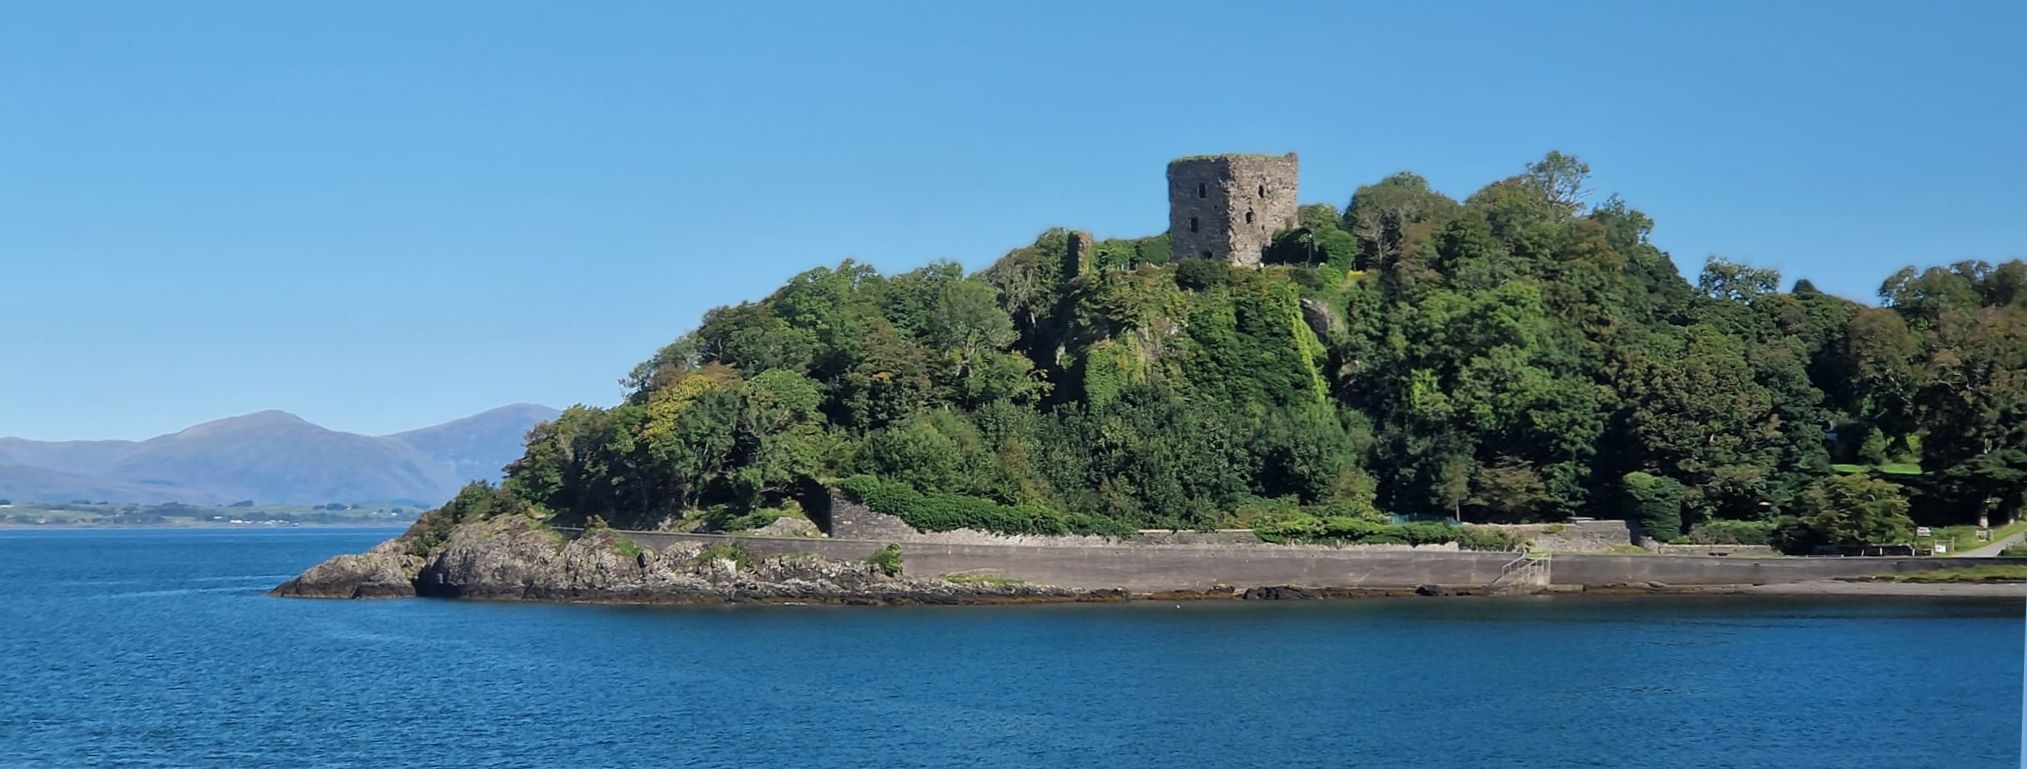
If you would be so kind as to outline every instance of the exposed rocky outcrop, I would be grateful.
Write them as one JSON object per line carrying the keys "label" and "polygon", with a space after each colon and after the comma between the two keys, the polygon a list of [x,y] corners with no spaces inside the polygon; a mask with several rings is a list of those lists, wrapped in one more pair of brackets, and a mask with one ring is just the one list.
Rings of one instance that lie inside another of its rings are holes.
{"label": "exposed rocky outcrop", "polygon": [[292,597],[332,598],[384,598],[415,596],[414,578],[425,562],[422,558],[408,554],[405,539],[398,538],[384,542],[365,553],[335,556],[270,591],[272,595]]}
{"label": "exposed rocky outcrop", "polygon": [[482,599],[620,603],[701,603],[734,602],[873,604],[947,604],[1125,600],[1125,591],[1069,589],[1019,583],[963,582],[890,576],[874,565],[795,554],[757,559],[730,545],[710,548],[684,542],[662,550],[644,549],[611,530],[595,530],[573,540],[519,515],[462,523],[425,558],[407,555],[408,535],[382,544],[365,554],[336,556],[271,591],[274,596],[346,598],[415,596]]}
{"label": "exposed rocky outcrop", "polygon": [[1335,312],[1331,310],[1328,304],[1313,298],[1304,298],[1299,302],[1304,321],[1315,334],[1326,340],[1344,333],[1343,323]]}
{"label": "exposed rocky outcrop", "polygon": [[777,537],[822,537],[822,531],[811,521],[806,518],[784,516],[765,526],[755,529],[750,532],[754,536]]}
{"label": "exposed rocky outcrop", "polygon": [[1317,597],[1314,593],[1297,587],[1285,586],[1265,586],[1249,588],[1242,594],[1242,598],[1248,600],[1309,600]]}

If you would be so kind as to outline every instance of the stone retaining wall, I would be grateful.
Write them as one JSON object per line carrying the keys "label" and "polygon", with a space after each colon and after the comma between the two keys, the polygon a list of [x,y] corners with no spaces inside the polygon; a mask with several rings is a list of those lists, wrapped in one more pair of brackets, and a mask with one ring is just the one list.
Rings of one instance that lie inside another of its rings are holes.
{"label": "stone retaining wall", "polygon": [[1634,544],[1633,531],[1625,520],[1597,520],[1547,524],[1474,524],[1484,528],[1507,531],[1520,539],[1533,542],[1535,550],[1564,553],[1604,552],[1614,547]]}
{"label": "stone retaining wall", "polygon": [[1672,555],[1745,556],[1770,557],[1780,555],[1772,546],[1758,545],[1724,545],[1668,544],[1651,542],[1646,545],[1647,549],[1657,554]]}
{"label": "stone retaining wall", "polygon": [[876,540],[899,543],[928,543],[962,545],[1011,545],[1065,547],[1166,547],[1267,549],[1280,550],[1300,548],[1373,552],[1430,551],[1456,552],[1460,548],[1454,543],[1415,546],[1388,544],[1360,545],[1286,545],[1264,542],[1250,529],[1229,529],[1204,532],[1194,531],[1142,530],[1131,538],[1121,539],[1092,535],[1012,535],[967,529],[939,532],[918,531],[898,517],[872,510],[866,506],[833,493],[830,503],[831,536],[841,539]]}

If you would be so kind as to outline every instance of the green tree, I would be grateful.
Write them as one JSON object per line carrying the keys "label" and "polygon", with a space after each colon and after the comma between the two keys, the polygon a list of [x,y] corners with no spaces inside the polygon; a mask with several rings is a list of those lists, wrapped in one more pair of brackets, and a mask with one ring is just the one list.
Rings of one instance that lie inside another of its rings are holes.
{"label": "green tree", "polygon": [[1590,166],[1574,156],[1553,149],[1539,161],[1529,164],[1524,179],[1544,197],[1545,201],[1572,216],[1581,209],[1583,198],[1587,196],[1586,182],[1590,173]]}
{"label": "green tree", "polygon": [[1707,261],[1699,277],[1698,288],[1705,296],[1713,300],[1743,304],[1750,304],[1777,291],[1780,279],[1779,273],[1774,270],[1754,267],[1712,256]]}
{"label": "green tree", "polygon": [[1627,518],[1635,524],[1644,537],[1665,541],[1673,539],[1683,533],[1683,507],[1686,490],[1681,483],[1671,478],[1634,470],[1621,478],[1621,498]]}
{"label": "green tree", "polygon": [[1358,188],[1345,210],[1343,228],[1357,240],[1360,256],[1356,265],[1360,269],[1378,267],[1412,253],[1428,240],[1434,226],[1451,216],[1458,207],[1456,203],[1430,187],[1426,179],[1414,174],[1404,172],[1390,176],[1378,183]]}
{"label": "green tree", "polygon": [[1810,488],[1801,501],[1804,520],[1824,542],[1841,545],[1873,545],[1906,543],[1912,541],[1914,524],[1907,514],[1908,504],[1897,485],[1863,475],[1844,475],[1822,479]]}
{"label": "green tree", "polygon": [[2027,263],[1966,262],[1900,271],[1880,285],[1881,307],[1865,308],[1798,281],[1785,294],[1774,271],[1712,258],[1692,284],[1652,239],[1655,220],[1614,195],[1589,207],[1589,166],[1555,151],[1457,202],[1407,173],[1358,188],[1341,215],[1329,205],[1303,206],[1257,270],[1201,259],[1171,260],[1166,236],[1101,240],[1052,228],[977,274],[948,261],[889,276],[852,261],[799,273],[766,298],[711,310],[698,325],[626,374],[624,400],[610,408],[574,407],[534,430],[499,493],[563,524],[597,519],[628,528],[753,511],[858,473],[939,525],[994,525],[1022,531],[1119,531],[1138,526],[1205,528],[1246,521],[1370,520],[1384,514],[1514,520],[1629,515],[1664,537],[1716,520],[1779,521],[1784,544],[1824,542],[1813,521],[1843,532],[1862,529],[1824,512],[1830,457],[1922,462],[1920,510],[1936,523],[2017,516],[2027,479]]}

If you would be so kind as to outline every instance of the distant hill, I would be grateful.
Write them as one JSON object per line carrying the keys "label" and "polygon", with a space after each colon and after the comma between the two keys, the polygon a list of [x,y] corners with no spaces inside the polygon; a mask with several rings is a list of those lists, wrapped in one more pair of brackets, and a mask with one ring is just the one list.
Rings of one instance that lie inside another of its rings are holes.
{"label": "distant hill", "polygon": [[464,482],[497,479],[503,466],[521,453],[525,431],[559,412],[537,404],[514,404],[434,426],[386,436],[370,436],[330,430],[283,411],[264,411],[205,423],[144,441],[90,441],[46,442],[0,437],[0,498],[53,501],[80,500],[153,503],[175,501],[197,504],[223,504],[245,499],[277,503],[318,504],[328,502],[401,501],[432,505],[448,499]]}
{"label": "distant hill", "polygon": [[139,450],[141,443],[115,440],[46,442],[0,436],[0,465],[32,466],[67,473],[88,475],[105,472],[119,461]]}
{"label": "distant hill", "polygon": [[0,500],[71,502],[78,501],[156,504],[180,500],[174,490],[156,488],[42,467],[9,464],[0,466]]}
{"label": "distant hill", "polygon": [[441,424],[386,436],[408,446],[433,461],[449,465],[461,483],[473,479],[494,479],[500,477],[503,466],[523,455],[523,438],[534,424],[554,418],[560,412],[537,404],[514,404]]}

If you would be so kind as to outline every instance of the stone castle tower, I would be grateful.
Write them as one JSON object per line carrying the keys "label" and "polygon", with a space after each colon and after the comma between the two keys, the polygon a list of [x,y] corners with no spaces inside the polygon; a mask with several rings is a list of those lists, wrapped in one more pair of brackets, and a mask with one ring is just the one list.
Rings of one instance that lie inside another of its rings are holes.
{"label": "stone castle tower", "polygon": [[1167,173],[1171,211],[1170,233],[1172,253],[1177,259],[1190,257],[1223,259],[1235,266],[1257,266],[1276,232],[1297,226],[1298,157],[1294,152],[1283,156],[1232,154],[1184,157],[1169,162]]}

